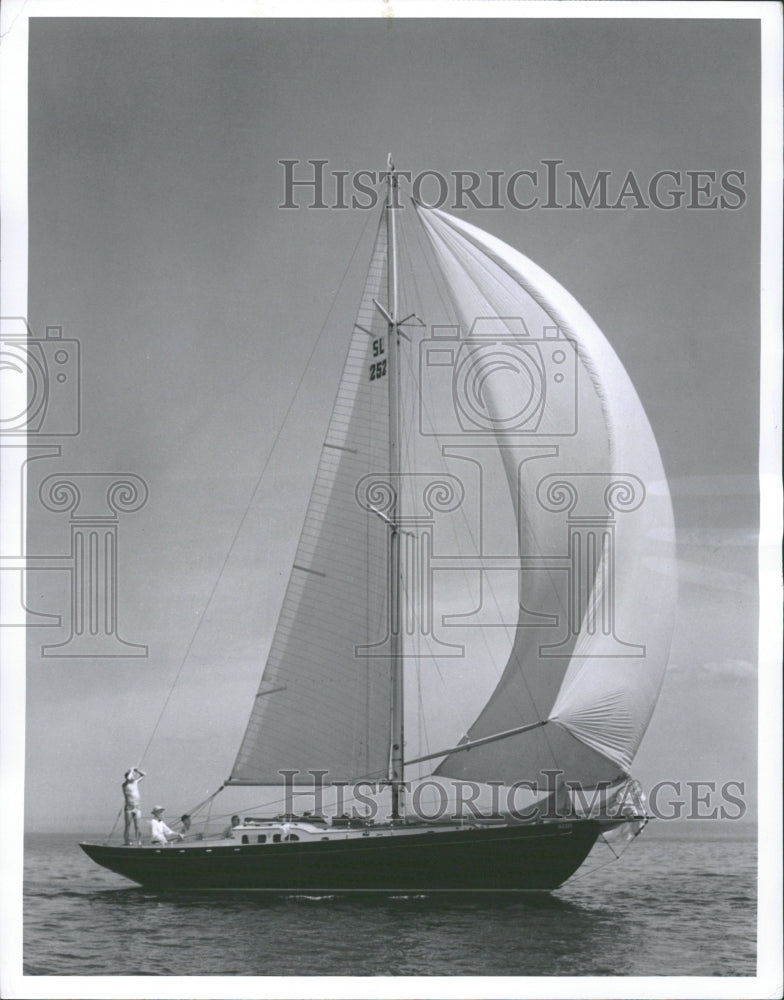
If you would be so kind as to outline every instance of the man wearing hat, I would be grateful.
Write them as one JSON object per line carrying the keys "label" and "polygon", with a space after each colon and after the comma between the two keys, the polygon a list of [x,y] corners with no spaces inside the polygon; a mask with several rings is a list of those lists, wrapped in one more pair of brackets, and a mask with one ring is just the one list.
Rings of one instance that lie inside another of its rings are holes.
{"label": "man wearing hat", "polygon": [[185,838],[180,833],[176,833],[169,828],[163,820],[164,807],[160,806],[155,806],[151,812],[153,818],[150,822],[152,843],[166,844],[171,840],[177,840],[181,841]]}

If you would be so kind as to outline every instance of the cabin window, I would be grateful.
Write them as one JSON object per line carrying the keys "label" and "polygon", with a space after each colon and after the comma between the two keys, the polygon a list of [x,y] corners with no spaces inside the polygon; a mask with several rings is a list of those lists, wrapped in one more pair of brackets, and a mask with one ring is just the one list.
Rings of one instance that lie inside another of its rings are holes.
{"label": "cabin window", "polygon": [[273,842],[276,843],[280,843],[281,839],[281,834],[278,833],[273,835]]}
{"label": "cabin window", "polygon": [[266,843],[267,838],[266,835],[258,835],[257,838],[257,843],[261,844]]}
{"label": "cabin window", "polygon": [[289,834],[283,839],[287,842],[292,841],[299,841],[299,836],[295,834]]}
{"label": "cabin window", "polygon": [[325,836],[324,836],[320,838],[322,839],[320,840],[325,841],[329,841],[329,837]]}
{"label": "cabin window", "polygon": [[241,843],[243,844],[247,844],[249,843],[249,839],[247,835],[242,835],[241,839]]}

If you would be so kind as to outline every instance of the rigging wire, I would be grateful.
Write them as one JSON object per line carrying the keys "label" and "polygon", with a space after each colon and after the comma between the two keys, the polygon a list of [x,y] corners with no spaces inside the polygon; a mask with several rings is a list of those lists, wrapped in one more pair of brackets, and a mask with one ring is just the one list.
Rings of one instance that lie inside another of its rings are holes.
{"label": "rigging wire", "polygon": [[318,334],[311,348],[294,391],[272,443],[239,522],[217,576],[208,596],[204,609],[189,641],[152,731],[139,761],[139,766],[144,761],[157,732],[180,677],[215,595],[229,560],[233,552],[265,474],[296,401],[317,348],[326,329],[339,295],[342,289],[360,246],[363,241],[371,218],[368,214],[329,307]]}
{"label": "rigging wire", "polygon": [[104,844],[108,844],[114,834],[116,828],[118,824],[120,818],[123,812],[124,807],[120,807],[116,817],[109,833],[104,841]]}
{"label": "rigging wire", "polygon": [[573,875],[569,880],[569,886],[578,881],[603,869],[621,858],[632,842],[639,834],[641,830],[628,840],[623,850],[618,853],[614,849],[603,833],[599,837],[612,852],[613,856],[595,867],[587,869],[581,873]]}
{"label": "rigging wire", "polygon": [[[292,399],[269,455],[250,500],[239,526],[226,559],[224,562],[224,567],[233,548],[236,543],[237,537],[244,521],[247,516],[251,504],[259,485],[264,472],[274,450],[286,420],[296,398],[305,375],[308,369],[311,359],[326,326],[337,296],[344,282],[347,273],[353,261],[364,234],[367,227],[367,222],[366,222],[350,260],[340,284],[318,337],[314,345]],[[433,272],[433,265],[431,259],[431,255],[424,253],[424,257],[426,266],[430,273],[432,283],[438,296],[444,306],[446,300],[443,294],[442,286],[441,282],[437,281]],[[424,298],[420,289],[413,263],[410,268],[410,272],[411,286],[414,300],[419,304],[424,304]],[[415,450],[416,438],[412,421],[409,425],[408,431],[403,442],[403,446],[409,455]],[[412,380],[410,384],[414,385],[415,379],[413,368],[412,352],[406,351],[404,353],[407,372],[411,377]],[[500,609],[497,596],[494,591],[491,581],[486,580],[485,585],[497,609],[500,615]],[[531,692],[526,678],[523,675],[523,680],[528,696],[530,702],[537,714],[537,718],[541,718],[541,713],[536,709],[536,705]],[[408,242],[407,227],[400,226],[400,230],[401,242],[402,246],[410,250]],[[473,536],[473,532],[471,526],[468,522],[466,511],[462,510],[462,516],[474,544],[476,546],[476,540]],[[442,672],[440,664],[436,660],[435,664],[436,670],[441,680],[442,685],[446,688],[446,681]],[[421,677],[418,673],[417,693],[420,706],[422,702]],[[546,746],[547,745],[554,762],[557,762],[551,746],[545,733]],[[486,647],[489,653],[488,639],[483,630],[479,629]],[[461,722],[465,731],[468,729],[465,719],[462,718],[462,713],[458,708],[458,713],[461,717]],[[404,582],[404,593],[409,602],[412,597]],[[186,652],[186,659],[199,627],[197,624],[197,628]],[[425,404],[425,416],[432,426],[432,418],[428,412]],[[207,606],[208,608],[214,592],[220,579],[220,574],[208,602]],[[417,634],[417,640],[418,646],[421,646],[422,637]],[[508,624],[506,628],[507,635],[511,634]],[[446,311],[447,316],[451,315],[451,310],[447,308]],[[425,743],[429,746],[429,739],[425,738]],[[465,569],[463,571],[464,578],[467,575]],[[422,725],[422,714],[420,713],[420,721]],[[166,708],[165,704],[161,714]],[[441,465],[445,465],[442,460]],[[222,566],[221,573],[224,571]],[[420,253],[422,249],[420,244]]]}
{"label": "rigging wire", "polygon": [[[408,237],[408,225],[401,224],[399,230],[403,261],[407,263],[406,274],[410,281],[411,305],[415,315],[426,312],[425,301],[416,277],[416,271],[413,265],[414,257]],[[433,653],[421,653],[424,640],[421,631],[416,634],[417,652],[417,691],[420,711],[418,713],[420,725],[424,731],[424,739],[429,751],[430,743],[427,733],[427,721],[425,716],[421,685],[421,671],[419,661],[423,656],[432,656],[435,671],[445,692],[449,690],[438,657]],[[416,410],[417,401],[423,405],[421,394],[417,394],[417,381],[413,363],[413,341],[405,354],[406,372],[408,384],[412,387],[413,397],[410,401],[411,406],[403,408]],[[408,423],[404,444],[407,458],[416,466],[416,454],[419,437],[415,433],[415,418]],[[468,725],[461,709],[458,705],[454,710],[463,731],[467,731]],[[438,460],[442,471],[447,474],[448,468],[439,452]],[[428,422],[433,426],[428,416]]]}

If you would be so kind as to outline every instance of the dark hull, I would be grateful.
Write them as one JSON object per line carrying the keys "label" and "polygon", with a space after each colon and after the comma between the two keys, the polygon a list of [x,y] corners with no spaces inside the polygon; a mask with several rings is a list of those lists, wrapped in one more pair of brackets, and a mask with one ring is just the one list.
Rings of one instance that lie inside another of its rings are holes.
{"label": "dark hull", "polygon": [[93,861],[148,888],[163,890],[242,890],[272,892],[344,893],[355,892],[504,892],[545,891],[557,888],[576,871],[607,824],[591,819],[564,822],[458,830],[365,838],[327,843],[300,843],[199,846],[131,847],[85,844],[79,845]]}

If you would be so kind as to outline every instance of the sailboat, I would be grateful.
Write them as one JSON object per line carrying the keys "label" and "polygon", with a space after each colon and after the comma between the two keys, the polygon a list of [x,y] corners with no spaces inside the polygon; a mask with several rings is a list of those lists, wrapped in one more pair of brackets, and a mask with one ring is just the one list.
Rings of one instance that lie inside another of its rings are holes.
{"label": "sailboat", "polygon": [[[278,815],[241,817],[225,835],[141,846],[80,845],[93,861],[147,887],[164,890],[251,890],[277,893],[438,892],[500,893],[554,890],[575,873],[599,839],[632,839],[650,818],[630,768],[656,704],[667,663],[675,603],[673,514],[661,458],[642,404],[619,358],[587,312],[555,279],[522,253],[464,220],[413,201],[413,216],[429,263],[404,263],[399,176],[390,159],[384,176],[386,192],[367,276],[274,638],[227,786],[284,786],[288,805]],[[343,809],[297,812],[292,802],[317,786],[348,802],[371,803],[370,787],[387,803],[380,813]],[[428,277],[430,297],[415,290]]]}

